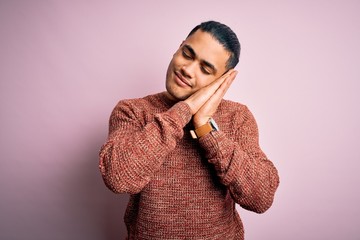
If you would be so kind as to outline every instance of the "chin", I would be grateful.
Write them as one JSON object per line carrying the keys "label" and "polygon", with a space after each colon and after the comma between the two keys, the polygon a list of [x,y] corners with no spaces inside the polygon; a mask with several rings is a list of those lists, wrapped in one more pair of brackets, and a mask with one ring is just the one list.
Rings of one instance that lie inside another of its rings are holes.
{"label": "chin", "polygon": [[172,100],[181,101],[187,99],[191,94],[192,93],[187,93],[180,90],[182,89],[176,89],[176,86],[170,86],[166,85],[166,89],[169,96],[170,98],[171,96]]}
{"label": "chin", "polygon": [[172,98],[172,100],[181,101],[187,99],[192,93],[190,89],[186,89],[177,85],[176,82],[175,78],[176,78],[173,68],[169,66],[166,76],[166,88],[168,95],[168,96]]}

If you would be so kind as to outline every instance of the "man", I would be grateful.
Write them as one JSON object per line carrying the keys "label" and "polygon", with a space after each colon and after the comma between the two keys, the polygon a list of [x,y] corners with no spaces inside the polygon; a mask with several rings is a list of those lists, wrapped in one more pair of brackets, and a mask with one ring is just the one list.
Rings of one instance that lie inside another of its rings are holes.
{"label": "man", "polygon": [[125,215],[125,221],[128,232],[128,239],[244,239],[243,225],[235,208],[235,203],[246,209],[259,213],[266,211],[272,204],[275,192],[280,181],[276,169],[259,147],[257,125],[251,113],[245,105],[222,99],[238,72],[233,69],[239,61],[240,44],[234,32],[227,26],[217,22],[211,21],[200,24],[194,28],[175,53],[169,65],[166,77],[166,92],[148,96],[139,99],[121,100],[111,113],[108,139],[100,151],[100,168],[105,184],[115,193],[130,193],[130,199]]}

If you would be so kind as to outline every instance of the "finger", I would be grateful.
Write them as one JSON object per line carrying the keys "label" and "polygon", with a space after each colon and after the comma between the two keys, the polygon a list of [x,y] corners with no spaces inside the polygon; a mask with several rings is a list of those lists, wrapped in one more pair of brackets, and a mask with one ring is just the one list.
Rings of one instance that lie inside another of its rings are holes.
{"label": "finger", "polygon": [[210,96],[214,94],[217,90],[217,89],[221,87],[221,85],[229,79],[234,79],[237,73],[237,71],[233,69],[231,69],[225,74],[219,78],[217,79],[213,82],[203,89],[203,91],[206,91]]}
{"label": "finger", "polygon": [[219,98],[223,98],[223,97],[231,85],[235,78],[237,74],[237,71],[235,71],[230,74],[219,87],[214,94],[214,95],[218,95],[215,97]]}
{"label": "finger", "polygon": [[234,74],[238,72],[235,69],[231,69],[228,71],[223,75],[214,81],[212,84],[217,85],[221,86],[219,85],[226,80],[226,79],[230,77]]}
{"label": "finger", "polygon": [[[224,95],[227,89],[228,88],[224,88],[228,83],[226,85],[226,82],[231,81],[235,78],[237,72],[235,70],[231,69],[231,70],[207,86],[199,90],[193,94],[187,99],[185,100],[189,105],[192,110],[193,114],[198,111],[199,108],[206,102],[211,98],[213,97],[220,87],[224,84],[223,88],[217,93],[216,98],[220,98]],[[222,95],[221,92],[223,91],[225,91]]]}

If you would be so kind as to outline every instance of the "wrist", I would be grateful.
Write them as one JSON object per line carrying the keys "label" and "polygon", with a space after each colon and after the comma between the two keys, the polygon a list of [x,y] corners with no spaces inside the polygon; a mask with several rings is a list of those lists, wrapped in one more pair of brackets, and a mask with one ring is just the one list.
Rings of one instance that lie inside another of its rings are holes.
{"label": "wrist", "polygon": [[184,102],[189,106],[189,107],[191,114],[194,115],[195,114],[197,110],[195,108],[194,103],[193,105],[192,101],[189,100],[189,98],[183,101]]}
{"label": "wrist", "polygon": [[211,118],[212,117],[204,117],[198,118],[194,116],[192,121],[193,123],[193,125],[195,129],[200,127],[208,123]]}
{"label": "wrist", "polygon": [[210,118],[206,121],[206,123],[205,124],[198,126],[200,127],[195,127],[195,129],[190,131],[192,138],[197,139],[195,138],[200,138],[205,135],[213,131],[218,131],[219,129],[214,119]]}

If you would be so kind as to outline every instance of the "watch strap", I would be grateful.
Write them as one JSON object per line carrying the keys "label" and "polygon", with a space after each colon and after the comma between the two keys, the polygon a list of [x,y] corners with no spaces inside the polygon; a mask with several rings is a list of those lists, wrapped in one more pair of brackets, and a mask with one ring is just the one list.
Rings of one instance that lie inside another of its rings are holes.
{"label": "watch strap", "polygon": [[194,130],[198,138],[199,138],[205,135],[213,130],[213,129],[212,125],[208,122],[207,123],[199,127]]}
{"label": "watch strap", "polygon": [[193,139],[199,138],[209,133],[214,130],[218,131],[218,128],[215,122],[211,117],[208,122],[205,124],[199,127],[194,130],[190,130],[191,135]]}

